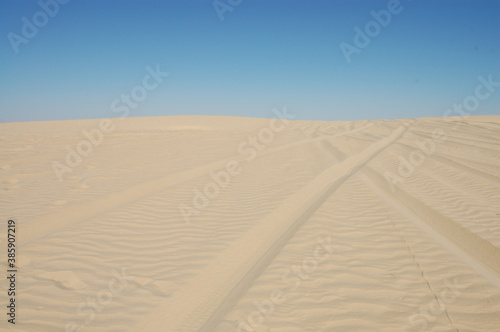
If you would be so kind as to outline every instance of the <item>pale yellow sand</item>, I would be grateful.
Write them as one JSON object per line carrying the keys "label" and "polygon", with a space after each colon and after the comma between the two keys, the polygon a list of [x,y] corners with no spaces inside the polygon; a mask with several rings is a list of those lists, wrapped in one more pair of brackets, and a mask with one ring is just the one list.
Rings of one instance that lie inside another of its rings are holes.
{"label": "pale yellow sand", "polygon": [[[16,326],[7,323],[7,279],[0,283],[1,318],[0,330],[33,331],[261,331],[282,332],[311,331],[500,331],[500,116],[482,116],[463,118],[431,118],[345,122],[305,121],[189,116],[120,119],[14,123],[0,124],[0,178],[1,236],[0,268],[7,273],[7,220],[16,220],[17,267]],[[92,132],[94,144],[82,131]]]}

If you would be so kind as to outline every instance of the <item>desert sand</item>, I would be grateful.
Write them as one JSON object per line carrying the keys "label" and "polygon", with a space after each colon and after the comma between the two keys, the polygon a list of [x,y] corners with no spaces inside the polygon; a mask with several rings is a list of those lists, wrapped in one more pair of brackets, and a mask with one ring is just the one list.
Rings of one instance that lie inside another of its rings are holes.
{"label": "desert sand", "polygon": [[7,220],[16,222],[16,294],[15,325],[8,322],[9,280],[4,278],[0,285],[1,316],[0,331],[256,331],[261,332],[336,331],[500,331],[500,116],[472,116],[464,118],[431,118],[361,121],[310,121],[197,116],[162,117],[9,123],[0,123],[1,270],[7,275]]}

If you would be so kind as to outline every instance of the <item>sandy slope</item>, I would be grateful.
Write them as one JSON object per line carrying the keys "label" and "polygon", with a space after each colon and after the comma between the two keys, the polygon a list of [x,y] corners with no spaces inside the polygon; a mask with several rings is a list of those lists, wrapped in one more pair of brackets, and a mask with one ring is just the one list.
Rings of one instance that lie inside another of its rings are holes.
{"label": "sandy slope", "polygon": [[[346,122],[292,121],[222,117],[185,117],[112,119],[115,129],[90,143],[81,130],[95,131],[101,120],[89,120],[0,124],[0,199],[3,227],[0,247],[6,248],[6,225],[8,218],[17,221],[18,307],[15,328],[2,319],[0,329],[23,331],[347,331],[500,331],[500,117],[436,118]],[[79,145],[87,153],[58,180],[53,162],[66,165],[68,149],[76,151]],[[0,302],[7,303],[7,281],[1,282]],[[6,258],[0,264],[3,271],[7,271]],[[253,149],[251,137],[258,137]]]}

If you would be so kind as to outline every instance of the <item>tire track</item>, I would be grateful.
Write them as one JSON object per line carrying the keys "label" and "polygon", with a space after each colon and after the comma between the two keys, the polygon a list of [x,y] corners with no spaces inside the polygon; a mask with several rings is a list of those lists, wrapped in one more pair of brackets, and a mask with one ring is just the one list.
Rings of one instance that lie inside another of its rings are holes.
{"label": "tire track", "polygon": [[[176,293],[168,302],[152,311],[134,330],[147,331],[209,331],[214,328],[230,307],[234,300],[240,296],[276,255],[281,247],[294,235],[297,230],[340,185],[386,148],[400,138],[408,127],[403,125],[395,130],[388,136],[373,144],[364,150],[325,170],[308,184],[281,203],[279,207],[269,214],[252,229],[220,255],[217,260],[203,270],[190,286]],[[306,140],[311,143],[325,139],[325,137]]]}
{"label": "tire track", "polygon": [[[20,242],[22,246],[31,245],[41,238],[65,228],[73,224],[80,222],[105,211],[110,210],[135,201],[149,195],[173,186],[207,174],[212,171],[216,171],[225,167],[228,162],[234,160],[242,162],[247,158],[246,155],[238,155],[232,157],[212,162],[208,164],[192,169],[173,174],[157,179],[138,184],[121,191],[115,192],[99,198],[90,202],[68,207],[62,211],[55,213],[32,219],[26,226],[35,225],[37,227],[26,227],[20,238]],[[295,142],[278,146],[257,152],[257,158],[294,147],[324,140],[349,134],[349,132],[313,138],[308,138]],[[364,128],[371,126],[373,124],[367,124]],[[359,128],[354,131],[362,130]]]}
{"label": "tire track", "polygon": [[[453,156],[454,160],[452,160],[449,155],[442,153],[434,152],[430,155],[426,157],[435,160],[441,163],[452,167],[459,170],[471,173],[482,177],[489,180],[500,183],[500,177],[494,175],[468,165],[464,164],[464,162],[468,163],[472,163],[479,164],[479,162],[474,161],[459,157]],[[397,144],[401,146],[405,149],[409,151],[416,150],[417,148],[406,143],[398,142]],[[496,168],[496,166],[482,163],[484,165]],[[455,160],[460,160],[463,162],[455,161]]]}
{"label": "tire track", "polygon": [[[473,233],[452,220],[431,208],[397,186],[393,192],[383,177],[377,172],[367,166],[356,174],[377,194],[392,207],[400,212],[434,239],[497,287],[500,288],[500,250],[488,241]],[[342,159],[344,156],[328,142],[324,141],[322,146],[337,159]],[[470,172],[476,173],[477,171],[466,166],[460,165]],[[490,178],[489,174],[481,172],[480,175]],[[409,146],[398,141],[395,145],[404,145]]]}
{"label": "tire track", "polygon": [[392,207],[397,210],[402,214],[410,221],[420,228],[439,243],[497,287],[500,288],[500,249],[495,247],[488,241],[471,232],[447,217],[427,206],[398,187],[392,194],[389,187],[381,175],[368,167],[358,173],[359,177],[377,194]]}

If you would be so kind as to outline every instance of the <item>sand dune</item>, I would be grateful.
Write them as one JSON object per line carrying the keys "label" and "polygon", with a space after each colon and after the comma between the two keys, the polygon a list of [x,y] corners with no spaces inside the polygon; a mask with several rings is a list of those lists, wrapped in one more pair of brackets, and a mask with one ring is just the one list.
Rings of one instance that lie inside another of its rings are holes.
{"label": "sand dune", "polygon": [[[3,312],[0,330],[33,331],[262,331],[276,332],[323,331],[500,331],[500,116],[489,116],[338,122],[183,116],[167,117],[13,123],[0,124],[0,186],[3,235],[9,219],[16,221],[17,258],[16,325],[9,324]],[[0,302],[8,303],[8,280],[3,280]],[[8,271],[6,249],[0,268]],[[1,248],[6,248],[6,235],[1,237]]]}

